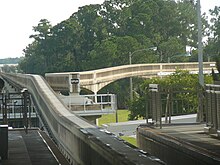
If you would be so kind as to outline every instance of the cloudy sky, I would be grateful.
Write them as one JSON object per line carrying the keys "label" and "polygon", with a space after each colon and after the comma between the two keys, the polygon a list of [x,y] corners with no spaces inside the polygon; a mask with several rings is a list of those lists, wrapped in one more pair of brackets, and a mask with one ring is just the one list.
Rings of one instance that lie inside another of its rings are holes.
{"label": "cloudy sky", "polygon": [[[31,41],[29,38],[30,35],[33,34],[32,27],[37,25],[40,19],[45,18],[47,19],[54,25],[68,18],[75,12],[78,10],[78,7],[90,4],[103,3],[104,0],[0,0],[0,18],[1,22],[0,27],[0,59],[10,57],[19,57],[23,55],[22,51]],[[220,6],[220,0],[201,0],[202,11],[207,11],[215,6]]]}

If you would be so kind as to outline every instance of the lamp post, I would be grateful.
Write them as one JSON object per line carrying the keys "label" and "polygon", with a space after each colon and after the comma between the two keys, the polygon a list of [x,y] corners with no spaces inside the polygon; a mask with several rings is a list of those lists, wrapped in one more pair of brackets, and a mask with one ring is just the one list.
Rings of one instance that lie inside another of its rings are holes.
{"label": "lamp post", "polygon": [[189,53],[185,53],[187,54],[182,54],[176,55],[169,57],[168,58],[168,63],[170,63],[170,60],[174,57],[178,57],[176,56],[181,57],[179,56],[187,57],[191,57],[191,54]]}
{"label": "lamp post", "polygon": [[[130,79],[130,101],[133,101],[133,81],[131,76]],[[132,56],[132,54],[133,53],[129,52],[129,64],[131,65],[132,64],[131,60]]]}
{"label": "lamp post", "polygon": [[[151,50],[156,51],[157,49],[157,47],[151,47],[149,48],[136,50],[133,52],[129,52],[129,63],[131,66],[132,62],[132,55],[137,52],[146,51]],[[130,79],[130,101],[133,101],[133,80],[131,76]]]}

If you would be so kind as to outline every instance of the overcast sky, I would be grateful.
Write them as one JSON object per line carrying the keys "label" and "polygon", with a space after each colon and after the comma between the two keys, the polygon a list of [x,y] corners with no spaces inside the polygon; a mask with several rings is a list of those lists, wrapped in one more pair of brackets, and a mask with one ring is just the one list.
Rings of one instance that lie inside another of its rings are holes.
{"label": "overcast sky", "polygon": [[[44,18],[47,19],[54,25],[68,18],[75,12],[78,10],[78,7],[90,4],[101,3],[105,0],[0,0],[0,18],[1,22],[0,27],[0,59],[10,57],[19,57],[23,56],[22,50],[32,41],[29,38],[30,35],[33,34],[32,27],[37,25],[39,22],[39,20]],[[220,0],[201,0],[202,11],[207,11],[215,6],[220,6]]]}

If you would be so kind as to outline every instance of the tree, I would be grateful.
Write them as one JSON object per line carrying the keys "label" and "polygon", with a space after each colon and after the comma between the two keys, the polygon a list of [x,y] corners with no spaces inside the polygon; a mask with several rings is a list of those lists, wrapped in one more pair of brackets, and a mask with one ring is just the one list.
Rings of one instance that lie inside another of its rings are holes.
{"label": "tree", "polygon": [[38,24],[37,26],[33,26],[33,31],[37,34],[31,35],[30,34],[30,38],[35,38],[33,39],[37,41],[40,42],[47,39],[51,34],[51,30],[52,26],[48,20],[46,19],[41,19]]}
{"label": "tree", "polygon": [[[190,105],[191,109],[187,109],[185,113],[189,113],[196,112],[198,105],[197,93],[198,87],[198,80],[197,75],[189,74],[189,72],[188,71],[176,70],[177,71],[173,74],[163,78],[164,79],[158,78],[149,79],[145,80],[142,84],[140,84],[137,91],[139,91],[138,97],[136,97],[132,103],[130,105],[131,115],[128,117],[131,119],[136,119],[140,117],[145,117],[146,113],[146,99],[148,95],[148,90],[149,84],[159,84],[160,88],[164,89],[167,93],[167,94],[170,92],[168,91],[173,91],[180,92],[175,96],[179,99],[183,101],[183,105],[185,102]],[[212,81],[210,76],[206,76],[205,78],[205,82],[207,83],[211,83]],[[163,99],[167,99],[167,95],[165,95]],[[166,105],[164,106],[167,106],[167,102]]]}
{"label": "tree", "polygon": [[112,62],[116,60],[111,60],[114,58],[116,58],[117,46],[115,43],[110,40],[103,40],[105,41],[101,41],[101,43],[97,42],[94,48],[95,49],[90,52],[89,51],[90,65],[89,64],[87,68],[89,70],[95,69],[99,69],[107,67],[109,67],[113,66]]}
{"label": "tree", "polygon": [[[25,58],[20,63],[21,69],[26,73],[32,73],[44,75],[44,73],[49,72],[79,71],[90,70],[101,68],[129,64],[128,58],[129,52],[134,52],[140,49],[145,49],[145,51],[139,51],[132,55],[132,63],[142,63],[165,62],[170,58],[173,63],[178,60],[172,56],[184,53],[186,45],[196,46],[197,42],[197,28],[196,9],[195,4],[188,0],[181,0],[177,1],[173,0],[106,0],[102,5],[89,5],[81,7],[78,11],[72,14],[68,19],[61,22],[53,27],[48,20],[44,19],[40,20],[39,24],[33,27],[33,33],[30,37],[35,40],[25,48],[24,52]],[[120,85],[125,86],[127,81],[122,81],[114,87],[116,88]],[[157,51],[150,50],[151,47],[157,47]],[[128,96],[125,93],[124,102],[126,102]],[[179,62],[187,59],[181,58]],[[207,24],[204,24],[204,32]],[[205,23],[205,14],[203,20]]]}
{"label": "tree", "polygon": [[205,48],[205,53],[213,60],[217,58],[219,56],[220,52],[219,43],[220,45],[220,37],[219,39],[220,33],[220,7],[217,7],[217,6],[212,10],[210,10],[211,18],[210,23],[211,21],[211,24],[208,39],[207,43],[208,43]]}
{"label": "tree", "polygon": [[[46,72],[69,71],[78,71],[127,64],[128,53],[140,49],[146,49],[152,47],[157,47],[157,51],[144,51],[134,55],[132,59],[137,63],[167,62],[168,57],[184,52],[185,45],[189,43],[195,43],[196,21],[195,5],[186,1],[177,1],[171,0],[167,1],[161,0],[141,0],[137,1],[129,0],[109,0],[100,5],[89,5],[81,7],[78,12],[72,14],[70,18],[65,20],[53,27],[47,19],[41,19],[38,25],[33,27],[34,34],[29,37],[34,39],[33,43],[27,46],[24,52],[27,58],[26,62],[34,64],[32,60],[36,60],[42,63],[33,65],[42,70],[28,68],[30,73],[36,72],[42,74]],[[159,56],[161,60],[157,60]]]}
{"label": "tree", "polygon": [[47,70],[47,66],[49,65],[50,59],[49,53],[50,49],[49,45],[47,43],[48,38],[51,36],[51,28],[52,26],[49,21],[45,19],[41,19],[38,25],[33,27],[33,29],[36,34],[32,35],[30,35],[30,38],[33,38],[34,40],[32,44],[30,44],[23,50],[25,55],[25,58],[27,58],[27,59],[23,59],[20,64],[21,69],[25,71],[27,73],[36,73],[41,74],[46,73],[43,71]]}
{"label": "tree", "polygon": [[10,73],[16,73],[18,70],[17,66],[12,66],[14,65],[10,66],[6,64],[5,63],[1,69],[3,72]]}
{"label": "tree", "polygon": [[[185,54],[185,48],[183,44],[182,45],[181,40],[175,37],[171,38],[170,38],[166,41],[162,43],[161,42],[159,49],[163,52],[163,56],[161,57],[160,61],[164,61],[169,62],[173,61],[173,58],[182,54]],[[178,58],[180,58],[179,56]]]}

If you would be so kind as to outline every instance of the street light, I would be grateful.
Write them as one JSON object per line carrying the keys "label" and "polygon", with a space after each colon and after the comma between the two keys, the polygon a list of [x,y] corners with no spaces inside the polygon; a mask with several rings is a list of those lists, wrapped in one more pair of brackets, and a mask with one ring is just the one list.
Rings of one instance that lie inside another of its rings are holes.
{"label": "street light", "polygon": [[170,63],[170,60],[174,57],[181,57],[179,56],[184,57],[191,57],[191,54],[189,53],[185,53],[187,54],[180,54],[169,57],[168,58],[168,63]]}
{"label": "street light", "polygon": [[[138,52],[151,50],[156,51],[157,49],[157,47],[150,47],[150,48],[135,50],[135,51],[131,53],[130,51],[129,54],[129,63],[131,66],[132,62],[132,56],[133,54]],[[133,82],[131,81],[133,81],[131,76],[130,78],[130,101],[133,101]]]}
{"label": "street light", "polygon": [[149,48],[136,50],[135,51],[131,53],[130,51],[129,54],[129,64],[133,63],[131,61],[131,59],[133,54],[137,52],[146,51],[151,50],[156,51],[157,49],[157,47],[151,47]]}

